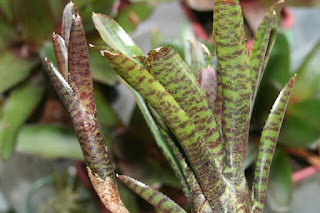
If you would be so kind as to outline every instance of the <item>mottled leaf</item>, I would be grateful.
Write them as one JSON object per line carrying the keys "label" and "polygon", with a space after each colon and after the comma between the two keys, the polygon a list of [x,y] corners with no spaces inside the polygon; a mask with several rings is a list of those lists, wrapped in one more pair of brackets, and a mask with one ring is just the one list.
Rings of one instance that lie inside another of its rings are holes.
{"label": "mottled leaf", "polygon": [[79,160],[83,160],[83,155],[76,136],[72,130],[63,127],[46,125],[27,125],[22,127],[18,135],[17,139],[17,143],[16,150],[20,152],[40,156],[46,158],[69,158]]}
{"label": "mottled leaf", "polygon": [[98,14],[94,13],[92,16],[93,21],[97,30],[99,31],[100,35],[105,42],[112,48],[120,51],[130,58],[132,58],[135,56],[143,56],[143,54],[141,50],[136,46],[132,40],[121,27],[121,26],[108,16],[102,14]]}
{"label": "mottled leaf", "polygon": [[152,13],[154,9],[155,5],[151,4],[146,1],[147,2],[131,4],[129,5],[125,8],[121,10],[120,10],[115,19],[118,23],[121,27],[122,26],[125,31],[129,34],[133,32],[135,30],[139,23],[147,19]]}
{"label": "mottled leaf", "polygon": [[320,53],[320,41],[318,41],[318,42],[313,48],[309,54],[308,54],[296,73],[299,75],[295,88],[293,92],[293,97],[295,101],[297,101],[314,98],[314,97],[318,97],[320,89],[319,83],[320,75],[319,63]]}
{"label": "mottled leaf", "polygon": [[9,51],[4,51],[6,52],[0,53],[0,94],[18,83],[27,77],[35,66],[36,66],[38,60],[36,59],[27,59],[21,58],[15,55]]}
{"label": "mottled leaf", "polygon": [[[110,49],[110,50],[100,51],[108,60],[112,65],[115,71],[133,87],[159,114],[169,126],[179,140],[189,159],[200,183],[209,202],[220,210],[227,208],[228,203],[224,200],[231,200],[230,203],[237,203],[237,201],[222,178],[219,174],[218,169],[213,166],[216,164],[215,160],[203,138],[183,109],[179,105],[170,93],[145,69],[120,52]],[[241,212],[242,206],[239,204],[233,207]],[[206,168],[207,173],[203,173],[204,168]]]}
{"label": "mottled leaf", "polygon": [[286,153],[282,148],[278,147],[275,152],[270,170],[269,181],[266,198],[266,206],[268,210],[265,212],[274,213],[290,213],[290,205],[293,192],[293,188],[292,175],[293,173],[290,164],[289,156]]}
{"label": "mottled leaf", "polygon": [[120,181],[128,187],[145,200],[156,208],[156,209],[166,213],[185,213],[185,210],[182,208],[172,200],[157,190],[150,187],[140,182],[129,177],[122,175],[118,175],[120,176],[117,176]]}
{"label": "mottled leaf", "polygon": [[264,18],[260,24],[255,36],[255,40],[253,46],[251,54],[250,62],[251,66],[252,96],[251,101],[252,99],[251,110],[252,110],[254,103],[255,98],[263,75],[264,70],[262,70],[264,62],[266,64],[265,58],[269,45],[273,42],[270,38],[271,32],[274,28],[277,28],[277,21],[279,20],[281,8],[283,7],[284,3],[283,1],[280,1],[273,6],[272,6],[268,13],[266,14]]}
{"label": "mottled leaf", "polygon": [[245,206],[247,212],[249,210],[250,200],[249,193],[244,175],[244,165],[246,153],[246,149],[248,138],[250,106],[251,102],[251,82],[249,60],[248,52],[246,47],[246,43],[243,20],[241,7],[238,0],[217,0],[215,3],[213,17],[213,33],[218,63],[219,74],[222,86],[222,98],[223,102],[222,113],[222,124],[223,140],[225,145],[226,155],[226,166],[224,172],[226,176],[236,188],[236,193],[240,200]]}
{"label": "mottled leaf", "polygon": [[294,84],[295,80],[295,75],[288,83],[281,92],[278,97],[273,106],[269,116],[263,129],[259,145],[257,161],[256,160],[253,188],[253,203],[252,212],[262,212],[263,208],[264,201],[266,193],[267,183],[270,168],[274,152],[277,142],[280,130],[290,96],[293,89]]}
{"label": "mottled leaf", "polygon": [[4,159],[8,159],[11,155],[15,148],[17,136],[22,124],[24,123],[35,108],[39,103],[42,97],[44,90],[43,86],[41,86],[41,81],[38,77],[34,79],[30,79],[26,81],[14,90],[10,95],[6,101],[3,107],[3,111],[2,115],[0,119],[0,157]]}
{"label": "mottled leaf", "polygon": [[304,100],[300,102],[296,103],[291,103],[288,107],[286,115],[279,138],[279,143],[288,146],[306,148],[315,142],[320,138],[320,124],[319,120],[320,116],[320,100],[316,99],[309,100]]}

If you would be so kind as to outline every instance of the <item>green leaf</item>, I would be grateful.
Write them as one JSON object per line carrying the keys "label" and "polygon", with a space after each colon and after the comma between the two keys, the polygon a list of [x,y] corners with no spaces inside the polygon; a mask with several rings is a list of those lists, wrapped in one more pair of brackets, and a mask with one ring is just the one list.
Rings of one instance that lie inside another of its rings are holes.
{"label": "green leaf", "polygon": [[115,19],[118,23],[121,27],[122,26],[125,31],[129,34],[133,32],[135,30],[139,23],[147,19],[152,13],[155,7],[155,5],[145,2],[143,3],[137,3],[128,5],[127,7],[119,11],[119,12]]}
{"label": "green leaf", "polygon": [[119,82],[119,78],[115,71],[112,68],[108,62],[100,56],[99,52],[98,52],[89,48],[88,52],[89,52],[91,70],[92,72],[92,77],[94,81],[102,83],[108,85],[112,86],[117,84]]}
{"label": "green leaf", "polygon": [[223,147],[221,143],[219,128],[216,122],[205,95],[195,78],[187,66],[171,46],[165,46],[158,49],[153,50],[148,53],[148,59],[150,66],[150,72],[168,91],[174,98],[194,124],[212,151],[215,161],[215,165],[218,169],[222,170],[223,165],[224,153]]}
{"label": "green leaf", "polygon": [[291,198],[293,193],[292,172],[290,165],[289,157],[283,149],[277,148],[275,152],[271,167],[269,178],[269,182],[267,191],[266,200],[267,208],[271,210],[267,212],[272,212],[276,213],[283,212],[290,212],[290,208]]}
{"label": "green leaf", "polygon": [[134,95],[135,99],[148,126],[155,139],[156,142],[161,151],[162,152],[172,168],[175,174],[179,180],[182,186],[183,190],[186,195],[186,196],[190,196],[188,187],[186,182],[185,177],[182,171],[183,167],[179,166],[179,163],[176,161],[179,160],[178,156],[174,156],[174,154],[172,150],[169,146],[167,141],[171,139],[167,134],[168,138],[164,137],[162,134],[166,132],[161,132],[154,120],[145,102],[141,96],[133,89],[128,84],[127,86],[133,95]]}
{"label": "green leaf", "polygon": [[[105,56],[111,64],[116,72],[136,90],[157,112],[162,117],[179,140],[189,159],[200,183],[208,200],[212,206],[216,206],[220,210],[228,208],[229,203],[225,202],[225,200],[231,200],[230,203],[235,204],[232,209],[241,212],[242,205],[236,202],[238,202],[222,178],[219,174],[218,169],[214,167],[215,163],[215,160],[211,153],[211,152],[204,139],[191,121],[185,112],[176,101],[172,95],[145,69],[122,53],[109,48],[109,50],[101,51],[101,54]],[[203,173],[204,168],[206,168],[207,173]]]}
{"label": "green leaf", "polygon": [[300,102],[296,103],[292,103],[288,106],[286,118],[284,121],[281,132],[279,138],[279,143],[288,146],[304,148],[308,147],[315,142],[320,138],[320,124],[319,120],[320,114],[320,100],[316,99],[312,99],[310,100],[304,100]]}
{"label": "green leaf", "polygon": [[242,12],[240,4],[238,0],[217,0],[215,3],[213,17],[213,33],[218,63],[220,78],[222,86],[222,98],[223,102],[222,115],[222,129],[223,135],[222,140],[224,141],[226,153],[226,166],[224,170],[225,177],[236,187],[236,193],[241,203],[245,204],[246,211],[249,211],[250,198],[244,173],[244,165],[246,154],[246,148],[248,139],[249,119],[251,99],[251,80],[249,62],[248,50],[247,52]]}
{"label": "green leaf", "polygon": [[257,162],[256,160],[253,187],[253,203],[252,212],[262,212],[266,193],[268,176],[274,152],[277,142],[280,130],[285,113],[293,88],[295,80],[295,75],[287,84],[281,92],[278,97],[274,104],[264,127],[259,144]]}
{"label": "green leaf", "polygon": [[121,27],[119,24],[109,17],[105,15],[93,13],[92,18],[96,28],[99,31],[100,35],[105,42],[112,48],[118,50],[127,56],[131,58],[135,56],[143,56],[143,54],[141,50],[136,46],[132,40]]}
{"label": "green leaf", "polygon": [[0,94],[7,90],[21,81],[27,77],[36,65],[38,61],[39,60],[33,59],[26,59],[20,58],[9,51],[4,51],[6,52],[0,53]]}
{"label": "green leaf", "polygon": [[158,210],[163,211],[161,212],[180,213],[187,213],[181,207],[172,200],[160,192],[140,182],[129,177],[122,175],[118,175],[120,176],[117,176],[120,181],[128,187],[145,200],[152,205]]}
{"label": "green leaf", "polygon": [[83,155],[79,144],[76,136],[73,131],[63,127],[46,125],[27,125],[22,127],[18,135],[17,141],[17,145],[16,150],[20,152],[40,156],[46,158],[69,158],[79,160],[83,160]]}
{"label": "green leaf", "polygon": [[75,0],[74,2],[77,6],[78,4],[79,12],[79,13],[83,19],[84,29],[85,27],[86,32],[92,32],[95,28],[91,18],[93,12],[99,13],[103,13],[109,15],[113,17],[115,12],[117,12],[116,9],[116,5],[117,0],[88,0]]}
{"label": "green leaf", "polygon": [[308,54],[296,73],[298,74],[297,82],[295,88],[293,92],[293,97],[295,101],[299,101],[307,99],[311,99],[318,96],[320,89],[319,83],[320,75],[319,63],[320,53],[320,41],[318,41],[318,42],[313,48],[309,54]]}
{"label": "green leaf", "polygon": [[[272,51],[271,50],[269,61],[266,67],[264,78],[266,81],[270,81],[280,90],[286,83],[290,77],[291,76],[290,71],[290,49],[289,42],[285,34],[281,32],[279,32],[276,37],[276,38]],[[298,80],[300,77],[299,75]]]}
{"label": "green leaf", "polygon": [[11,93],[3,107],[3,113],[0,119],[0,157],[4,159],[8,159],[11,155],[14,150],[18,133],[22,125],[27,119],[32,112],[41,100],[44,90],[43,86],[40,85],[41,80],[36,78],[34,79],[30,79],[26,81],[18,87]]}
{"label": "green leaf", "polygon": [[273,48],[268,45],[273,44],[272,37],[270,42],[270,36],[273,29],[277,27],[277,22],[279,19],[282,6],[283,8],[284,2],[280,1],[272,6],[268,13],[267,13],[259,26],[255,36],[255,40],[253,46],[251,54],[250,62],[251,66],[252,92],[252,98],[253,103],[251,105],[251,110],[252,112],[253,105],[263,74],[264,70],[262,70],[263,64],[267,62],[268,58],[265,58],[268,48]]}

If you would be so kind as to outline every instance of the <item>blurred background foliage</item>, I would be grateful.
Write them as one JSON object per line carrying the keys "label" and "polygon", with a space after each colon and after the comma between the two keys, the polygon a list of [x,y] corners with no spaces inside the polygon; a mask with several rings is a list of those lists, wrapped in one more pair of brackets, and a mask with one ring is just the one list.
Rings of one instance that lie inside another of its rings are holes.
{"label": "blurred background foliage", "polygon": [[[65,159],[82,160],[82,154],[76,137],[73,132],[69,116],[43,73],[43,61],[44,55],[54,62],[53,48],[50,41],[52,32],[60,33],[62,11],[68,0],[9,0],[0,0],[0,157],[1,161],[9,159],[14,152],[24,153],[50,159]],[[258,94],[251,123],[251,136],[247,156],[247,178],[252,178],[252,164],[256,155],[256,145],[264,123],[273,103],[281,89],[294,73],[298,74],[296,83],[279,138],[279,143],[272,165],[268,194],[269,212],[288,212],[293,191],[292,172],[314,163],[307,158],[314,155],[320,139],[320,102],[319,97],[320,83],[320,41],[315,45],[296,71],[290,68],[290,44],[293,40],[290,31],[285,25],[279,32],[266,69]],[[122,98],[117,87],[121,81],[106,61],[98,52],[89,49],[90,60],[95,87],[95,95],[99,120],[106,138],[112,142],[111,147],[116,164],[117,172],[125,174],[162,190],[182,206],[186,201],[179,188],[179,183],[156,145],[139,109],[135,108],[128,122],[124,121],[111,104]],[[148,19],[152,14],[158,3],[166,2],[170,0],[133,0],[129,1],[103,0],[74,0],[84,23],[88,43],[97,45],[103,44],[91,20],[92,12],[103,13],[111,16],[129,33],[133,33],[140,23]],[[55,173],[49,178],[42,179],[43,185],[50,185],[51,195],[47,196],[46,205],[55,205],[55,200],[67,197],[70,201],[70,206],[64,206],[72,212],[95,198],[91,190],[82,186],[85,179],[78,170],[78,177],[74,177],[74,172],[63,175]],[[190,67],[192,58],[188,41],[197,34],[190,23],[186,23],[181,31],[180,39],[163,39],[158,29],[152,30],[152,44],[153,48],[166,44],[173,46]],[[120,184],[120,191],[124,201],[130,212],[152,212],[152,208]],[[247,8],[259,1],[261,11],[265,10],[264,1],[243,0],[243,5],[249,39],[255,29],[252,20],[261,18],[261,12],[250,16]],[[212,12],[199,12],[191,8],[191,12],[204,27],[212,26]],[[296,6],[317,6],[317,1],[301,1],[291,0],[287,3]],[[202,41],[214,55],[214,48],[209,34],[207,40]],[[286,147],[307,151],[307,156],[302,157]],[[93,204],[91,212],[104,212]],[[80,177],[82,184],[75,184]],[[40,186],[35,182],[35,188]]]}

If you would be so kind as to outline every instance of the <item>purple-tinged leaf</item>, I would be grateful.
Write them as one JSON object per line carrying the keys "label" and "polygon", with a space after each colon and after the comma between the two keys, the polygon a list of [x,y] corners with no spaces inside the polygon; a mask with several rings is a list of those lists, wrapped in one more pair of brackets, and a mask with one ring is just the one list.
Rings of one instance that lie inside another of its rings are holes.
{"label": "purple-tinged leaf", "polygon": [[255,170],[253,186],[253,203],[252,212],[256,212],[258,213],[262,212],[266,193],[268,177],[272,160],[277,142],[280,130],[285,113],[293,88],[295,81],[295,76],[291,78],[291,79],[280,93],[274,104],[264,127],[261,137],[258,150],[258,155],[257,160],[255,166]]}
{"label": "purple-tinged leaf", "polygon": [[162,193],[157,190],[150,187],[134,179],[124,175],[120,175],[118,176],[117,176],[120,181],[145,200],[153,206],[158,210],[165,213],[185,213],[187,212],[172,200]]}
{"label": "purple-tinged leaf", "polygon": [[218,78],[217,71],[211,66],[206,68],[201,68],[199,72],[199,83],[201,87],[205,93],[209,106],[212,112],[215,112],[215,108],[218,90]]}
{"label": "purple-tinged leaf", "polygon": [[68,82],[68,51],[66,46],[65,41],[60,35],[54,33],[52,37],[52,41],[53,45],[58,68],[59,71],[65,80]]}
{"label": "purple-tinged leaf", "polygon": [[68,66],[69,78],[68,82],[72,88],[77,98],[80,102],[83,107],[85,107],[85,110],[91,113],[95,112],[95,105],[93,91],[93,84],[92,82],[90,66],[88,53],[86,40],[81,18],[78,14],[72,22],[70,34],[69,46],[68,51]]}
{"label": "purple-tinged leaf", "polygon": [[66,46],[69,46],[70,31],[71,29],[72,21],[74,17],[77,13],[77,8],[76,6],[72,1],[65,6],[63,13],[62,21],[62,25],[61,36],[65,41]]}

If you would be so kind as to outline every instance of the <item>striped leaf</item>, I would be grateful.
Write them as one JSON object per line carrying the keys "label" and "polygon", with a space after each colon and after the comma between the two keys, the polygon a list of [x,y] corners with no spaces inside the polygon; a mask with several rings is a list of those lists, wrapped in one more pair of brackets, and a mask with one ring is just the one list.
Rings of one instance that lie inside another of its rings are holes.
{"label": "striped leaf", "polygon": [[172,138],[175,137],[169,135],[170,130],[161,129],[161,132],[164,137],[169,145],[178,162],[181,169],[186,182],[187,186],[188,187],[190,192],[189,196],[189,200],[191,200],[193,206],[193,210],[196,212],[204,212],[208,213],[213,211],[212,210],[209,203],[205,197],[202,190],[200,185],[195,175],[189,167],[186,162],[182,154],[179,149],[175,144],[175,143]]}
{"label": "striped leaf", "polygon": [[213,152],[216,167],[222,170],[223,165],[222,163],[224,156],[224,151],[221,143],[220,142],[220,135],[219,128],[216,122],[213,114],[209,107],[208,102],[204,93],[198,84],[198,83],[187,66],[173,48],[169,46],[165,46],[158,49],[153,50],[148,53],[148,60],[150,65],[149,69],[151,73],[168,91],[174,98],[194,124],[197,129]]}
{"label": "striped leaf", "polygon": [[280,130],[290,96],[292,92],[296,76],[291,78],[291,79],[280,93],[277,99],[274,104],[264,127],[259,144],[257,160],[255,166],[255,170],[253,186],[253,203],[252,212],[262,212],[263,208],[264,201],[266,193],[267,184],[270,168],[274,152],[277,142]]}
{"label": "striped leaf", "polygon": [[223,140],[225,145],[226,155],[226,166],[224,172],[225,175],[236,188],[236,193],[242,203],[246,205],[247,212],[249,209],[250,199],[244,174],[244,165],[246,153],[246,149],[248,138],[251,90],[251,82],[249,60],[248,52],[246,46],[245,34],[243,24],[242,10],[238,0],[216,0],[215,3],[213,17],[213,32],[216,51],[218,63],[218,67],[222,86],[222,98],[223,102],[222,109],[222,124]]}
{"label": "striped leaf", "polygon": [[268,49],[270,49],[269,44],[273,43],[273,39],[274,35],[270,35],[273,29],[277,28],[277,22],[279,19],[281,10],[284,4],[284,0],[282,0],[277,3],[271,7],[270,11],[266,14],[257,31],[255,36],[255,40],[253,46],[251,54],[250,62],[251,66],[252,96],[251,112],[253,107],[255,98],[263,75],[264,70],[262,69],[264,64],[267,63],[268,58],[266,58],[266,54]]}
{"label": "striped leaf", "polygon": [[162,136],[165,140],[173,154],[177,160],[178,165],[182,171],[181,176],[176,175],[180,182],[184,181],[186,189],[188,189],[189,194],[187,194],[188,200],[192,202],[192,209],[196,212],[208,212],[206,213],[212,212],[212,210],[209,203],[206,199],[201,188],[199,183],[194,173],[190,168],[180,150],[177,146],[177,140],[171,131],[170,131],[165,123],[157,113],[153,109],[151,111],[157,122]]}
{"label": "striped leaf", "polygon": [[93,13],[92,18],[96,28],[100,34],[100,35],[105,42],[112,48],[116,50],[118,50],[127,56],[131,58],[135,56],[143,56],[142,52],[135,44],[118,23],[108,16],[101,14],[99,14]]}
{"label": "striped leaf", "polygon": [[111,160],[105,148],[105,143],[101,131],[100,125],[97,119],[96,110],[94,99],[90,67],[86,41],[81,18],[78,14],[72,16],[72,22],[70,32],[68,51],[68,83],[66,80],[48,59],[46,60],[47,70],[51,82],[63,103],[68,110],[71,116],[75,130],[77,134],[84,156],[86,163],[94,173],[96,173],[103,179],[109,178],[114,180],[114,174]]}
{"label": "striped leaf", "polygon": [[[128,84],[127,86],[131,92],[134,96],[136,101],[147,124],[150,130],[154,137],[157,144],[167,160],[172,168],[176,176],[180,182],[181,183],[184,194],[189,198],[190,194],[189,188],[186,182],[185,177],[182,171],[183,167],[179,166],[179,162],[178,164],[177,159],[178,156],[174,154],[172,150],[169,146],[167,140],[171,140],[170,139],[169,135],[168,138],[164,137],[157,125],[150,112],[145,102],[141,96],[133,89]],[[179,154],[181,155],[180,151]]]}
{"label": "striped leaf", "polygon": [[185,213],[187,212],[172,200],[159,191],[148,186],[134,179],[124,175],[117,175],[118,179],[129,188],[157,209],[165,213]]}
{"label": "striped leaf", "polygon": [[116,72],[136,90],[159,114],[163,118],[180,142],[194,170],[205,195],[212,207],[222,211],[229,209],[241,212],[242,210],[242,206],[231,192],[221,175],[217,167],[215,167],[216,163],[212,154],[204,139],[201,135],[192,121],[170,93],[166,90],[160,82],[156,79],[145,69],[122,53],[109,49],[101,52],[108,60]]}

